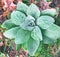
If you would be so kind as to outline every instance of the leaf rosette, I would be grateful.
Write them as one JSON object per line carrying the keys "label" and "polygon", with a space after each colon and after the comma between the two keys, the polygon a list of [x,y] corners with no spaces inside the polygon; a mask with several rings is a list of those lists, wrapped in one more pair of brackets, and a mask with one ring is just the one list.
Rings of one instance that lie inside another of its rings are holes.
{"label": "leaf rosette", "polygon": [[[2,24],[2,27],[8,29],[4,32],[4,36],[10,39],[15,39],[15,43],[18,44],[23,44],[21,45],[26,44],[26,48],[28,49],[30,55],[33,56],[34,56],[34,55],[36,52],[39,46],[41,41],[45,44],[53,44],[60,36],[60,27],[53,23],[55,22],[55,21],[53,17],[56,15],[56,11],[57,10],[53,9],[54,10],[52,13],[52,9],[50,12],[50,9],[45,10],[41,12],[40,11],[38,7],[34,4],[32,4],[29,6],[28,6],[25,4],[21,2],[18,2],[16,10],[13,11],[11,15],[11,19],[10,19],[6,21]],[[41,13],[44,15],[39,14]]]}

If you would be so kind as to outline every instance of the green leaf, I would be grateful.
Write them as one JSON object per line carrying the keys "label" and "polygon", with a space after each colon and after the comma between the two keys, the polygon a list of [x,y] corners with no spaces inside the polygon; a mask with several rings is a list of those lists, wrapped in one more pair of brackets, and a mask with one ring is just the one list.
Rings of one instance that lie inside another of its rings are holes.
{"label": "green leaf", "polygon": [[28,6],[25,4],[21,2],[18,2],[17,6],[17,10],[21,11],[25,13],[27,12]]}
{"label": "green leaf", "polygon": [[0,56],[1,57],[5,57],[5,54],[1,53]]}
{"label": "green leaf", "polygon": [[56,41],[57,40],[53,40],[45,36],[43,36],[43,43],[46,44],[52,44],[53,45]]}
{"label": "green leaf", "polygon": [[19,51],[21,49],[22,45],[21,44],[17,44],[16,46],[16,50]]}
{"label": "green leaf", "polygon": [[11,29],[12,28],[18,26],[16,25],[15,24],[10,21],[12,20],[7,20],[0,26],[3,28]]}
{"label": "green leaf", "polygon": [[36,57],[39,57],[37,56],[41,54],[40,53],[42,50],[43,42],[40,42],[39,46],[35,54]]}
{"label": "green leaf", "polygon": [[27,48],[29,52],[29,55],[34,56],[34,55],[36,52],[39,46],[40,42],[41,41],[37,41],[32,38],[31,37],[27,43]]}
{"label": "green leaf", "polygon": [[34,22],[35,20],[32,16],[28,15],[24,22],[20,24],[20,26],[22,29],[32,31],[34,27],[35,23]]}
{"label": "green leaf", "polygon": [[42,34],[40,28],[37,26],[35,26],[35,27],[31,33],[31,37],[35,40],[40,40],[41,42],[42,38]]}
{"label": "green leaf", "polygon": [[27,11],[27,15],[30,15],[37,19],[40,15],[40,11],[38,7],[34,4],[31,4],[28,9]]}
{"label": "green leaf", "polygon": [[17,34],[15,41],[16,44],[22,44],[28,41],[30,37],[30,32],[22,29],[20,28],[17,32],[16,36]]}
{"label": "green leaf", "polygon": [[8,38],[11,39],[15,38],[18,30],[19,28],[20,27],[16,27],[11,29],[10,29],[5,32],[4,33],[3,35]]}
{"label": "green leaf", "polygon": [[30,15],[28,15],[26,19],[28,20],[32,20],[35,21],[35,18]]}
{"label": "green leaf", "polygon": [[41,11],[42,15],[49,15],[54,17],[55,16],[57,12],[56,13],[56,9],[45,9],[47,10],[43,10],[42,13]]}
{"label": "green leaf", "polygon": [[24,13],[17,11],[13,11],[11,15],[11,20],[14,24],[19,25],[26,19],[26,17]]}
{"label": "green leaf", "polygon": [[55,20],[53,20],[55,19],[49,16],[41,16],[41,17],[37,19],[37,25],[38,25],[43,29],[47,29],[50,25],[54,23]]}
{"label": "green leaf", "polygon": [[60,27],[54,24],[50,24],[52,25],[46,29],[43,33],[45,36],[53,40],[57,40],[55,39],[60,38]]}

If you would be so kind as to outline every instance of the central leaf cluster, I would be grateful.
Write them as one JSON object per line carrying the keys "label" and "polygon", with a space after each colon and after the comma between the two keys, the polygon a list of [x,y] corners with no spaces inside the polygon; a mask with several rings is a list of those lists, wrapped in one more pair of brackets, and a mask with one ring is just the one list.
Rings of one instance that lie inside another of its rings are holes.
{"label": "central leaf cluster", "polygon": [[6,21],[2,24],[2,27],[7,29],[8,30],[4,32],[4,36],[10,39],[14,39],[13,38],[15,39],[15,43],[17,44],[21,44],[24,45],[24,43],[26,47],[29,52],[30,55],[33,56],[35,55],[33,54],[35,54],[37,50],[40,45],[41,40],[44,44],[53,44],[60,36],[60,27],[53,23],[55,22],[55,21],[53,17],[55,17],[57,12],[56,11],[55,9],[49,9],[43,10],[41,13],[38,7],[34,4],[32,4],[29,6],[28,6],[25,4],[21,2],[18,2],[16,10],[13,11],[11,15],[11,19],[10,19]]}

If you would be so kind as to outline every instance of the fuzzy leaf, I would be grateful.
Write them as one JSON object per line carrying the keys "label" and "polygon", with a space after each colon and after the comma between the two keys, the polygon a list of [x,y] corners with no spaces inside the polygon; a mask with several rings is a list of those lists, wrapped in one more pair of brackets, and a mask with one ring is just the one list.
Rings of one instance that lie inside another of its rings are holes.
{"label": "fuzzy leaf", "polygon": [[20,24],[20,27],[25,30],[29,30],[29,31],[33,30],[35,24],[34,21],[35,19],[31,16],[29,15],[25,20],[24,22]]}
{"label": "fuzzy leaf", "polygon": [[37,25],[38,25],[43,29],[47,29],[53,22],[54,24],[54,18],[53,18],[49,16],[41,16],[41,17],[37,19]]}
{"label": "fuzzy leaf", "polygon": [[14,24],[19,25],[26,19],[26,17],[24,13],[17,11],[13,11],[11,15],[11,20]]}
{"label": "fuzzy leaf", "polygon": [[3,35],[8,38],[11,39],[15,38],[16,37],[17,31],[19,28],[20,27],[17,27],[10,29],[5,32],[4,33]]}
{"label": "fuzzy leaf", "polygon": [[45,9],[47,10],[43,10],[42,13],[41,11],[42,15],[49,15],[54,17],[55,16],[57,12],[56,13],[56,9]]}
{"label": "fuzzy leaf", "polygon": [[25,4],[21,2],[18,2],[17,6],[17,10],[21,11],[25,13],[27,12],[28,6]]}
{"label": "fuzzy leaf", "polygon": [[43,43],[46,44],[53,44],[57,41],[55,40],[53,40],[45,36],[43,36]]}
{"label": "fuzzy leaf", "polygon": [[47,37],[53,40],[55,40],[59,38],[60,38],[60,27],[54,24],[50,24],[52,25],[46,29],[43,34]]}
{"label": "fuzzy leaf", "polygon": [[4,28],[10,29],[14,27],[16,27],[16,25],[15,24],[10,21],[12,20],[7,20],[1,25],[3,29]]}
{"label": "fuzzy leaf", "polygon": [[42,38],[42,34],[40,28],[37,26],[35,26],[35,27],[31,33],[31,37],[35,40],[40,40],[41,42]]}
{"label": "fuzzy leaf", "polygon": [[27,48],[29,52],[30,55],[33,56],[34,56],[34,55],[36,52],[39,46],[40,42],[41,41],[37,41],[32,38],[31,37],[27,43]]}
{"label": "fuzzy leaf", "polygon": [[22,29],[20,28],[17,32],[16,36],[17,34],[15,41],[16,44],[21,44],[27,42],[30,37],[30,32]]}
{"label": "fuzzy leaf", "polygon": [[40,15],[40,11],[36,5],[35,4],[31,4],[28,9],[27,11],[27,15],[30,15],[37,19]]}

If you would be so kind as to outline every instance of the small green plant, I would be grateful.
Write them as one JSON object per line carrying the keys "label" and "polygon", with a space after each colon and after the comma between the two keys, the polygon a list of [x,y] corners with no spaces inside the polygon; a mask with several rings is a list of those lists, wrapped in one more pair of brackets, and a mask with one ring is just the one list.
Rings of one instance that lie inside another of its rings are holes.
{"label": "small green plant", "polygon": [[34,56],[37,50],[38,50],[38,46],[39,47],[41,42],[43,42],[45,44],[54,44],[56,41],[60,36],[60,27],[53,23],[55,22],[55,21],[53,17],[55,17],[57,12],[56,11],[55,9],[49,9],[43,10],[41,13],[40,11],[36,5],[34,4],[30,4],[32,5],[28,6],[25,4],[21,2],[18,2],[16,10],[13,11],[11,15],[11,19],[5,21],[2,25],[3,28],[6,28],[6,31],[4,32],[4,36],[10,39],[14,39],[15,43],[18,45],[24,45],[24,47],[26,47],[28,51],[30,56]]}

